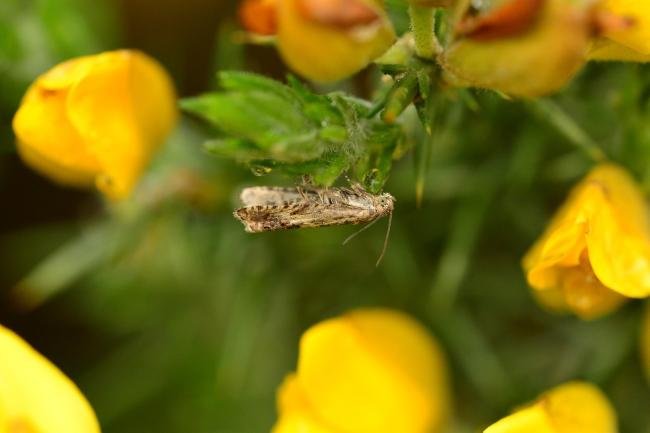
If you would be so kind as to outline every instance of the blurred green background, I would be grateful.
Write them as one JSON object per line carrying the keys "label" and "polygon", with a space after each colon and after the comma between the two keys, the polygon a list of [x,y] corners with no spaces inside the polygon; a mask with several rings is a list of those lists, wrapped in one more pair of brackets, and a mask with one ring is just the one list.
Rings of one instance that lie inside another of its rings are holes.
{"label": "blurred green background", "polygon": [[[234,163],[213,158],[202,151],[203,134],[195,120],[185,119],[152,165],[132,199],[110,208],[93,193],[60,188],[28,170],[16,156],[9,122],[27,85],[39,74],[65,58],[121,47],[140,48],[162,61],[171,72],[183,97],[214,88],[216,70],[243,69],[282,79],[286,71],[273,48],[237,44],[236,2],[232,0],[1,0],[0,9],[0,322],[19,333],[78,383],[99,415],[104,433],[248,432],[267,432],[275,419],[274,392],[284,375],[295,367],[299,335],[310,325],[354,307],[378,305],[401,309],[421,319],[441,341],[449,357],[455,396],[455,421],[449,432],[475,432],[551,386],[572,379],[590,379],[605,389],[619,412],[622,433],[650,433],[650,392],[640,367],[638,346],[642,303],[633,301],[614,315],[594,322],[549,315],[533,303],[518,263],[572,185],[592,164],[561,129],[532,103],[506,101],[489,92],[475,92],[474,108],[460,100],[449,102],[433,138],[423,206],[415,206],[415,164],[411,155],[398,162],[385,189],[398,198],[390,243],[382,265],[374,267],[385,234],[381,222],[344,247],[340,243],[357,228],[347,227],[248,235],[231,215],[240,188],[258,183],[292,185],[295,180],[273,175],[260,178]],[[650,192],[650,68],[642,65],[591,65],[555,101],[610,157],[628,167]],[[342,87],[361,96],[369,96],[378,73],[370,68]],[[412,141],[425,139],[412,110],[401,118]]]}

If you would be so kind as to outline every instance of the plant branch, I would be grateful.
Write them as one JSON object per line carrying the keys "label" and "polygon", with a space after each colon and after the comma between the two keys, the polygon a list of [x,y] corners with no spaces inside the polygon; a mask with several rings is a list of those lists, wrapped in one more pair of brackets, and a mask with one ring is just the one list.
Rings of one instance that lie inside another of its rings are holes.
{"label": "plant branch", "polygon": [[409,13],[411,24],[411,29],[414,37],[416,56],[426,59],[433,59],[439,51],[440,47],[435,36],[435,10],[434,8],[409,5]]}

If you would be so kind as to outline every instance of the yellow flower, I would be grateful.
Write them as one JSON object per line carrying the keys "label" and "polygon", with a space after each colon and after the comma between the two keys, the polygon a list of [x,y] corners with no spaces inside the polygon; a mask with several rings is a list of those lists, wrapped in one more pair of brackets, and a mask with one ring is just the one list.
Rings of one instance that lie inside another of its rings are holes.
{"label": "yellow flower", "polygon": [[323,82],[331,82],[345,78],[361,70],[390,47],[395,38],[392,26],[386,14],[380,5],[372,0],[280,0],[278,6],[278,46],[280,53],[287,64],[298,73],[312,80]]}
{"label": "yellow flower", "polygon": [[571,382],[552,389],[540,396],[538,400],[532,404],[517,411],[513,414],[504,418],[487,428],[483,433],[614,433],[618,432],[615,412],[605,395],[597,388],[589,383],[579,382]]}
{"label": "yellow flower", "polygon": [[301,340],[297,372],[286,378],[278,393],[279,420],[272,433],[434,433],[440,430],[448,417],[450,400],[445,360],[439,347],[423,327],[404,314],[384,309],[362,309],[320,323],[307,330]]}
{"label": "yellow flower", "polygon": [[73,59],[58,65],[38,78],[28,90],[13,120],[13,126],[20,155],[28,165],[55,181],[68,185],[86,187],[94,185],[111,199],[121,199],[129,194],[157,147],[163,142],[174,125],[177,115],[173,85],[169,76],[156,61],[139,51],[121,50]]}
{"label": "yellow flower", "polygon": [[644,196],[635,182],[623,169],[612,164],[601,164],[595,168],[574,188],[565,204],[559,210],[543,235],[525,256],[523,263],[528,282],[541,303],[554,310],[571,311],[585,319],[595,318],[613,310],[628,298],[643,298],[650,295],[650,228]]}
{"label": "yellow flower", "polygon": [[628,25],[616,25],[603,29],[603,34],[594,43],[589,52],[589,58],[593,60],[613,60],[650,62],[650,2],[638,0],[601,0],[599,7],[600,13],[628,20]]}
{"label": "yellow flower", "polygon": [[0,433],[99,433],[100,429],[94,412],[77,387],[53,365],[18,336],[0,325]]}
{"label": "yellow flower", "polygon": [[526,1],[510,0],[506,2],[499,2],[495,8],[477,16],[469,14],[461,19],[456,26],[457,39],[444,51],[439,60],[448,80],[456,86],[467,86],[493,89],[513,96],[534,97],[551,93],[563,87],[585,63],[585,56],[591,40],[592,26],[590,8],[582,2],[562,0],[532,0]]}

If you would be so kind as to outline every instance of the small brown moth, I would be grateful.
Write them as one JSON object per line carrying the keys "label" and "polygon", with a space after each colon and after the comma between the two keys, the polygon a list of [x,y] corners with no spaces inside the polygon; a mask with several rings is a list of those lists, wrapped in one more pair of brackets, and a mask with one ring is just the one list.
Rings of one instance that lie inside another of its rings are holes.
{"label": "small brown moth", "polygon": [[382,217],[389,216],[389,228],[395,201],[394,197],[387,193],[376,195],[368,193],[357,183],[350,188],[327,188],[301,187],[291,188],[269,187],[252,187],[244,189],[239,197],[244,206],[234,211],[234,216],[243,223],[246,231],[252,233],[298,228],[323,227],[337,225],[370,223],[367,227]]}

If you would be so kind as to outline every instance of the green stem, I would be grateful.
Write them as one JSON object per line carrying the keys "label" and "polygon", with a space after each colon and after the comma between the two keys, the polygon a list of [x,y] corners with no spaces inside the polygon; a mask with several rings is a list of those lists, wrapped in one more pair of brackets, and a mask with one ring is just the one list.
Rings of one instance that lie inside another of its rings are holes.
{"label": "green stem", "polygon": [[388,93],[384,109],[381,115],[382,120],[387,123],[391,124],[395,122],[397,118],[412,102],[417,90],[418,83],[416,74],[411,73],[407,73],[404,77],[400,78],[394,85]]}
{"label": "green stem", "polygon": [[574,145],[584,152],[592,159],[597,162],[608,159],[603,151],[596,143],[563,109],[550,99],[538,99],[529,103],[529,107],[548,121],[563,135]]}
{"label": "green stem", "polygon": [[439,50],[439,45],[435,36],[435,10],[434,8],[409,5],[409,13],[411,24],[411,29],[414,37],[416,56],[427,59],[433,59]]}

